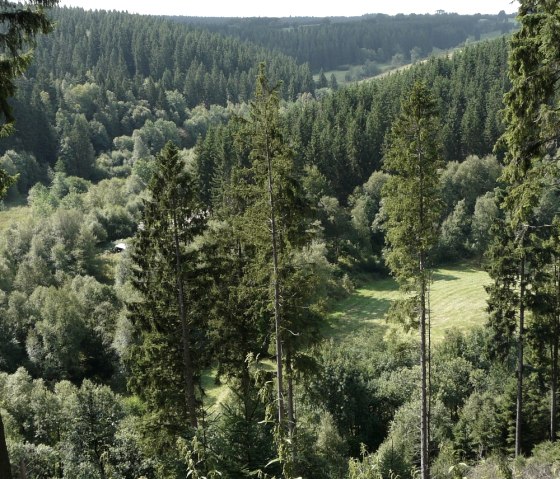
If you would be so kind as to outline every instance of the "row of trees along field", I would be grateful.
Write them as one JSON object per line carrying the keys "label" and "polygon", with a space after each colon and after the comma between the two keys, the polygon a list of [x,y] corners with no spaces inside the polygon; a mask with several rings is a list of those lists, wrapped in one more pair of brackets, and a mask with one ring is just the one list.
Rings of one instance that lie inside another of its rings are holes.
{"label": "row of trees along field", "polygon": [[[249,103],[195,106],[186,102],[186,91],[170,89],[149,76],[138,85],[153,84],[158,95],[144,99],[132,74],[128,92],[112,91],[99,72],[61,78],[44,63],[40,45],[33,68],[22,82],[14,104],[18,131],[5,144],[0,166],[21,181],[1,184],[12,201],[27,199],[27,205],[0,213],[18,221],[0,224],[0,404],[13,477],[60,478],[284,477],[369,479],[427,477],[511,477],[512,472],[550,476],[559,453],[556,441],[557,327],[558,306],[556,153],[556,64],[560,54],[552,37],[560,8],[549,2],[521,2],[521,30],[512,37],[508,79],[506,74],[508,43],[502,39],[468,48],[448,59],[433,59],[408,71],[315,98],[309,93],[287,102],[263,65],[256,76],[255,98]],[[486,250],[491,277],[488,324],[464,334],[451,330],[438,344],[429,344],[429,294],[433,267],[448,259],[481,261]],[[364,328],[339,337],[328,312],[334,301],[348,296],[366,274],[386,275],[390,267],[407,296],[393,306],[389,317],[428,336],[425,341],[396,327],[381,337]],[[51,157],[24,131],[33,120],[42,122]],[[66,14],[80,32],[90,15],[78,10],[59,10],[60,31]],[[134,24],[142,17],[97,12],[90,17]],[[127,250],[117,255],[107,251],[115,241],[126,240]],[[179,32],[160,19],[146,19],[147,24]],[[78,71],[83,60],[77,49],[71,61]],[[2,479],[11,475],[3,455]]]}

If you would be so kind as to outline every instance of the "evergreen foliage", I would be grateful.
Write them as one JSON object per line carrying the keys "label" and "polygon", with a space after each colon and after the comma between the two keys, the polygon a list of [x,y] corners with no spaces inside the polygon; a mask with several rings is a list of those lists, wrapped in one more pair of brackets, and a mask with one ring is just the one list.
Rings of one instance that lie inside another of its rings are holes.
{"label": "evergreen foliage", "polygon": [[[513,38],[505,122],[501,122],[502,95],[507,89],[507,39],[481,43],[376,80],[342,88],[323,71],[316,96],[309,66],[261,47],[276,38],[278,50],[288,51],[299,37],[298,59],[339,62],[343,52],[354,55],[372,72],[381,60],[397,64],[426,55],[434,45],[510,27],[507,16],[379,16],[356,19],[186,19],[187,27],[166,19],[72,9],[56,10],[59,29],[39,44],[34,65],[19,83],[14,105],[17,133],[3,140],[0,161],[8,209],[0,212],[0,429],[12,460],[12,476],[41,478],[280,477],[323,479],[395,477],[411,479],[431,470],[433,477],[551,476],[558,459],[556,441],[559,323],[557,143],[557,49],[555,39],[558,8],[554,2],[522,1],[521,30]],[[453,274],[486,262],[494,284],[489,285],[488,324],[464,334],[451,330],[429,345],[429,286],[436,261],[469,261],[434,275],[439,291],[452,292]],[[392,269],[406,295],[390,309],[410,329],[418,323],[420,337],[372,322],[369,312],[389,310],[389,299],[368,300],[360,283],[380,280],[379,287],[394,290],[386,268]],[[340,304],[362,319],[348,323],[336,313],[323,320],[332,304],[352,294]],[[505,455],[516,451],[535,455],[512,463]],[[320,50],[332,40],[338,42],[327,59]],[[505,130],[494,157],[488,153]],[[5,180],[18,174],[19,182],[8,187]],[[391,34],[406,31],[397,43]],[[13,205],[28,196],[28,206]]]}
{"label": "evergreen foliage", "polygon": [[505,97],[505,118],[506,130],[501,140],[506,149],[504,178],[510,186],[506,203],[511,213],[514,224],[525,222],[531,210],[537,203],[549,174],[556,176],[557,172],[556,160],[559,119],[558,108],[558,90],[560,86],[558,75],[558,62],[560,51],[556,39],[556,24],[560,15],[560,7],[553,2],[543,1],[521,1],[518,18],[522,28],[512,36],[508,73],[513,85]]}
{"label": "evergreen foliage", "polygon": [[460,15],[447,13],[442,15],[402,15],[392,16],[381,14],[366,15],[359,17],[328,17],[252,18],[248,19],[173,17],[175,21],[202,29],[240,38],[272,50],[278,50],[302,63],[309,63],[314,72],[333,70],[344,65],[363,64],[368,61],[388,64],[395,55],[400,55],[407,61],[412,60],[415,55],[427,56],[434,51],[452,48],[472,39],[479,40],[483,34],[499,31],[506,33],[514,28],[505,15]]}
{"label": "evergreen foliage", "polygon": [[201,370],[207,362],[205,347],[205,285],[200,254],[194,242],[205,228],[206,212],[198,200],[194,183],[186,171],[175,146],[169,142],[157,158],[155,172],[148,189],[150,195],[146,202],[133,253],[135,298],[129,304],[130,316],[134,329],[134,340],[129,359],[131,390],[144,399],[149,409],[157,418],[158,427],[163,427],[175,438],[185,435],[192,435],[198,424],[200,401],[199,383]]}
{"label": "evergreen foliage", "polygon": [[442,167],[441,149],[435,99],[425,84],[416,83],[403,102],[401,113],[390,132],[383,169],[390,175],[384,186],[384,207],[386,215],[386,238],[388,246],[385,256],[388,265],[407,297],[397,303],[393,310],[402,322],[418,321],[420,336],[421,398],[420,416],[421,420],[420,471],[422,479],[429,479],[429,443],[430,439],[428,397],[432,393],[428,390],[429,334],[429,295],[430,269],[433,262],[431,255],[437,242],[438,223],[442,204],[437,171]]}

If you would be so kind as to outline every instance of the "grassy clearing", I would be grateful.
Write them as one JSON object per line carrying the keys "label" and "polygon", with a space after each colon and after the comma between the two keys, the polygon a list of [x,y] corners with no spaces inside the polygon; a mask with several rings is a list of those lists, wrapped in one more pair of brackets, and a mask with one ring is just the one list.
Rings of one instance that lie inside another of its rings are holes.
{"label": "grassy clearing", "polygon": [[[453,328],[463,331],[468,331],[477,325],[481,325],[485,322],[486,294],[483,286],[489,283],[489,277],[485,272],[467,265],[458,265],[438,269],[434,274],[434,282],[431,287],[432,339],[437,342],[443,338],[446,330]],[[389,328],[399,328],[399,326],[387,323],[385,316],[392,302],[399,298],[398,285],[393,279],[373,280],[359,288],[349,297],[339,302],[334,310],[329,316],[324,336],[340,341],[348,340],[365,335],[369,336],[374,340],[382,340]]]}
{"label": "grassy clearing", "polygon": [[212,410],[226,399],[229,393],[229,389],[226,384],[216,382],[216,378],[217,370],[214,368],[204,372],[201,378],[201,385],[204,391],[204,404],[207,409]]}
{"label": "grassy clearing", "polygon": [[[438,269],[434,274],[434,282],[431,287],[432,329],[432,340],[438,343],[444,336],[446,330],[453,328],[463,331],[467,331],[478,325],[482,325],[486,318],[486,293],[483,286],[490,282],[487,273],[469,265],[462,264]],[[400,297],[397,283],[391,278],[373,279],[355,291],[352,295],[338,302],[328,317],[323,333],[326,339],[331,339],[338,343],[355,343],[363,339],[369,342],[381,341],[391,329],[396,329],[405,334],[400,326],[387,323],[385,316],[392,302]],[[216,370],[209,370],[203,375],[202,382],[206,395],[204,403],[212,411],[227,398],[229,391],[227,385],[214,383]],[[273,369],[274,365],[269,361],[263,366]],[[409,334],[416,334],[415,330]]]}
{"label": "grassy clearing", "polygon": [[6,209],[0,211],[0,234],[7,230],[11,224],[16,223],[20,223],[26,220],[31,214],[31,209],[27,206],[17,205],[19,206],[7,206]]}

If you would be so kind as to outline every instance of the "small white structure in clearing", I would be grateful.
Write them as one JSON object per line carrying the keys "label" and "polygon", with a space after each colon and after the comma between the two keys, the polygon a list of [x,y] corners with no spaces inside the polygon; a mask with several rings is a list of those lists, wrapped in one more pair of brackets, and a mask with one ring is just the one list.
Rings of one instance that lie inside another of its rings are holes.
{"label": "small white structure in clearing", "polygon": [[126,244],[122,242],[120,243],[118,243],[114,246],[113,251],[117,253],[120,253],[126,250],[127,248]]}

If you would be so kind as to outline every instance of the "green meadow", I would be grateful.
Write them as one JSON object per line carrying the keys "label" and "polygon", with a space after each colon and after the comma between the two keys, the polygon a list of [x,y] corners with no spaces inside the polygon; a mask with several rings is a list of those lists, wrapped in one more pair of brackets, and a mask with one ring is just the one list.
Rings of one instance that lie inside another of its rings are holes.
{"label": "green meadow", "polygon": [[[430,295],[432,340],[437,342],[443,338],[446,330],[454,328],[461,331],[467,331],[476,326],[484,323],[486,316],[486,294],[484,286],[491,281],[487,273],[478,268],[463,264],[443,267],[434,272]],[[387,323],[386,315],[392,302],[400,297],[397,282],[390,278],[385,279],[372,279],[356,289],[352,295],[338,302],[328,319],[325,336],[340,341],[348,340],[354,337],[368,335],[381,340],[390,328],[402,328],[398,325]]]}

